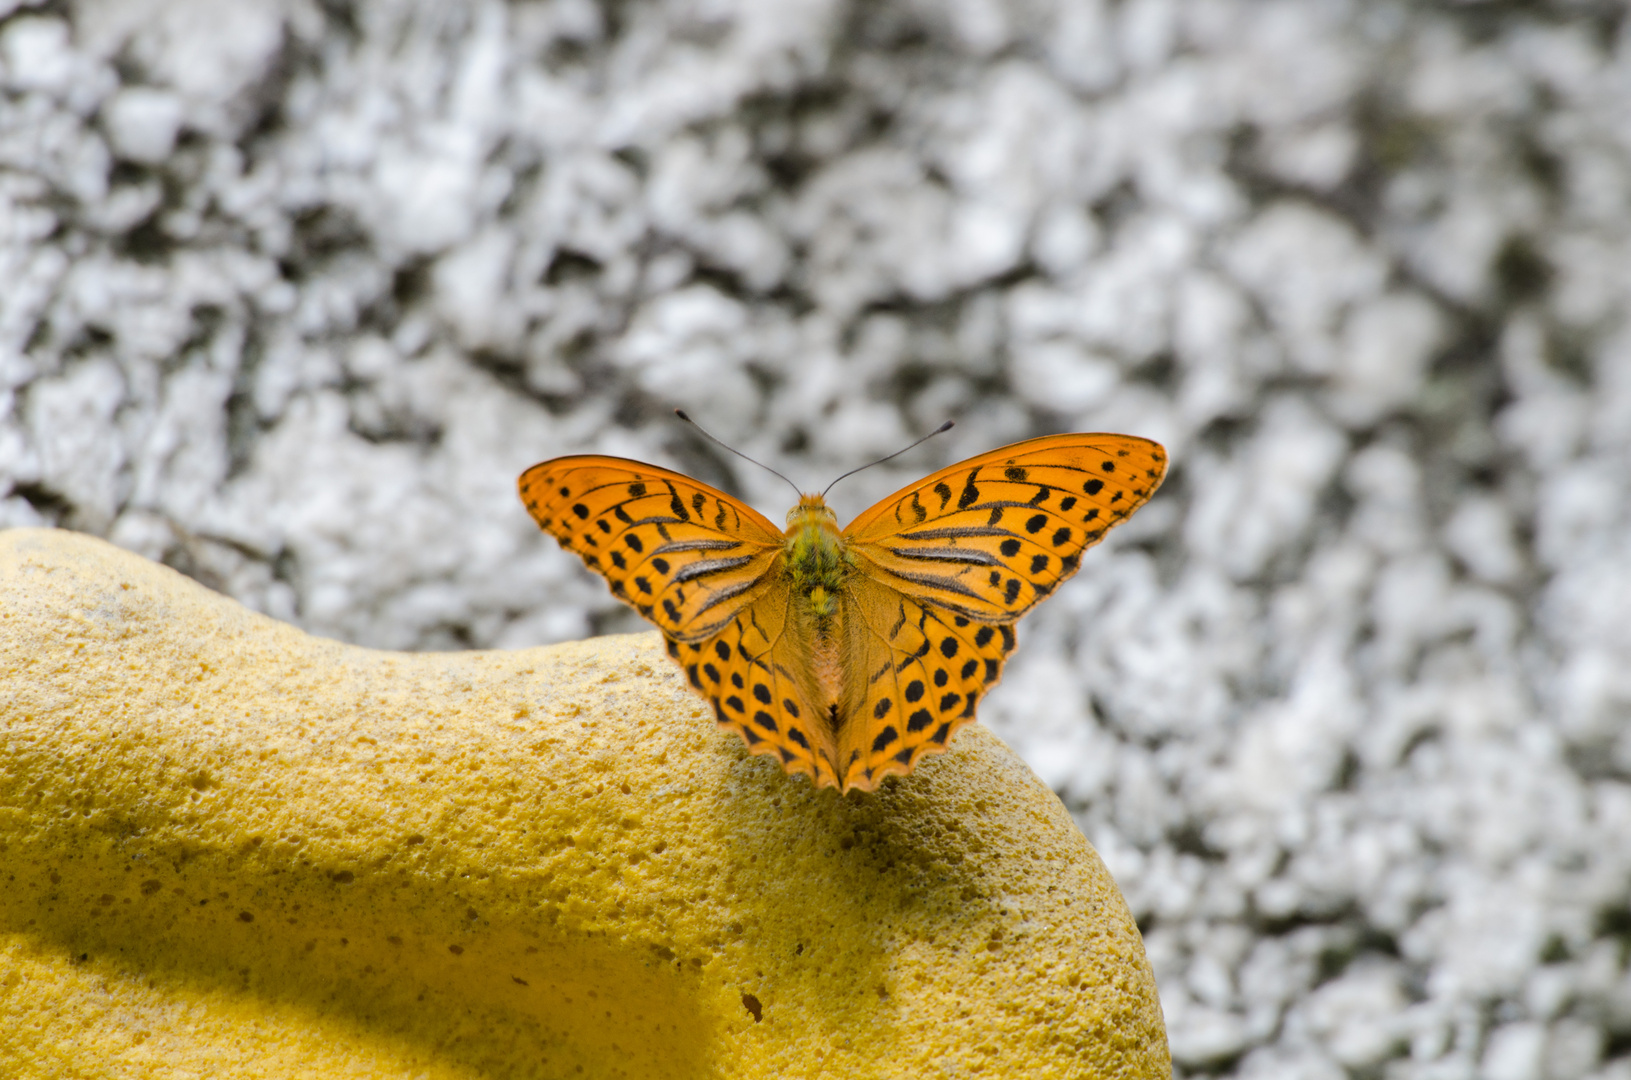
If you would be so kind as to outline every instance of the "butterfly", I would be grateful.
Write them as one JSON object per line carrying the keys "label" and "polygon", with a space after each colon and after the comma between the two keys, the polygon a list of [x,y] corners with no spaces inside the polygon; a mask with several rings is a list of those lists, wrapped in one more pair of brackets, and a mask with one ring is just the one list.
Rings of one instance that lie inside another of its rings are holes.
{"label": "butterfly", "polygon": [[685,475],[638,461],[599,455],[562,456],[531,467],[519,478],[519,496],[539,526],[606,580],[611,591],[658,628],[693,688],[709,701],[719,724],[740,736],[751,753],[775,756],[789,774],[803,773],[819,787],[872,791],[885,776],[908,773],[927,755],[944,752],[955,731],[975,719],[976,703],[994,686],[1015,643],[1014,623],[1078,570],[1082,553],[1149,499],[1163,479],[1168,458],[1161,444],[1121,434],[1065,434],[1020,441],[947,467],[888,496],[841,529],[823,495],[802,494],[782,530],[743,502]]}

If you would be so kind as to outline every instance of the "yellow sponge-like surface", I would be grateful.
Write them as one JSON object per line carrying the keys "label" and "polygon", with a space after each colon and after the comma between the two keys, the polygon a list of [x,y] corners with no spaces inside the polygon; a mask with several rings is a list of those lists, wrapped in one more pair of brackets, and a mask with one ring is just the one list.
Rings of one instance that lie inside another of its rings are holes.
{"label": "yellow sponge-like surface", "polygon": [[977,726],[958,735],[950,752],[869,795],[814,791],[717,729],[650,634],[512,652],[395,655],[318,639],[249,611],[165,568],[80,534],[16,529],[0,535],[0,1068],[5,1077],[954,1077],[1170,1077],[1162,1017],[1140,937],[1109,875],[1055,797],[995,738]]}

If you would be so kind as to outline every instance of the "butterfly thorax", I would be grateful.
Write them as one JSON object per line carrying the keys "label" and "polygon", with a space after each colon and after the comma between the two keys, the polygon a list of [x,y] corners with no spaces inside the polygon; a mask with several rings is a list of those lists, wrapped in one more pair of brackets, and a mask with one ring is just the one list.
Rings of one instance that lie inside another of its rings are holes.
{"label": "butterfly thorax", "polygon": [[838,598],[852,565],[833,512],[819,495],[805,494],[788,514],[784,545],[786,563],[795,595],[804,603],[818,633],[828,629],[838,609]]}

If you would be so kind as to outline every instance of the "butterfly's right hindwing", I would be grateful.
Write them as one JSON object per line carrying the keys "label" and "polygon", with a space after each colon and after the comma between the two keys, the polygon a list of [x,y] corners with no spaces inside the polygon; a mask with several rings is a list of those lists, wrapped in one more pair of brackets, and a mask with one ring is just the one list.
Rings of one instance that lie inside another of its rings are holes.
{"label": "butterfly's right hindwing", "polygon": [[530,468],[518,480],[521,499],[540,527],[607,580],[610,590],[674,640],[696,642],[716,635],[765,588],[782,553],[782,536],[767,519],[734,498],[680,474],[630,460],[594,455],[555,458]]}
{"label": "butterfly's right hindwing", "polygon": [[995,685],[1015,640],[1012,626],[976,622],[942,607],[929,604],[870,580],[859,584],[845,614],[859,624],[854,654],[848,664],[844,712],[847,719],[841,730],[838,753],[845,786],[871,790],[887,775],[909,773],[925,756],[945,751],[952,735],[975,718],[976,703]]}

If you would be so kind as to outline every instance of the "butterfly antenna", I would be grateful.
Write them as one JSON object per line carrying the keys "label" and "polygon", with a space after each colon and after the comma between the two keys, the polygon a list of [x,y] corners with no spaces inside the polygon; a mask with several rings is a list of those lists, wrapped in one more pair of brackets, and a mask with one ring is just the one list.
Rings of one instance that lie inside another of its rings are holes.
{"label": "butterfly antenna", "polygon": [[948,419],[936,429],[905,447],[887,456],[867,464],[848,471],[832,481],[822,493],[823,498],[840,480],[863,470],[888,461],[905,453],[931,438],[948,430],[954,426],[954,421]]}
{"label": "butterfly antenna", "polygon": [[729,452],[776,475],[787,483],[802,497],[803,493],[794,483],[778,471],[738,451],[714,437],[698,424],[681,409],[676,408],[674,412],[679,418],[692,426],[707,439]]}

